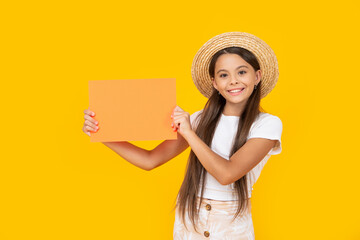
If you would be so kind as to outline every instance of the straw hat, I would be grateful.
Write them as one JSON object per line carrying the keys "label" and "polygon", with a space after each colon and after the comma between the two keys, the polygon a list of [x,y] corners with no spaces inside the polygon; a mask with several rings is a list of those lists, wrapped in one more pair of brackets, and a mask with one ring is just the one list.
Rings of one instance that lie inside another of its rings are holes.
{"label": "straw hat", "polygon": [[259,63],[262,74],[261,82],[261,98],[264,98],[276,85],[279,73],[277,59],[275,54],[271,48],[262,40],[251,34],[243,32],[228,32],[216,36],[207,41],[197,52],[193,60],[191,72],[194,83],[199,91],[207,98],[211,96],[213,87],[211,78],[209,74],[209,67],[212,56],[219,50],[229,47],[241,47],[247,49],[255,55]]}

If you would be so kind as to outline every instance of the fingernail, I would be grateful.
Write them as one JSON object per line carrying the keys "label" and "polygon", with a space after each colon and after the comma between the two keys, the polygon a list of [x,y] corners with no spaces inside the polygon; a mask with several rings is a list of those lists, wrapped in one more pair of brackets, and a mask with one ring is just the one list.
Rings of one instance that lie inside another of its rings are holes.
{"label": "fingernail", "polygon": [[96,115],[94,114],[96,113],[92,113],[92,116]]}

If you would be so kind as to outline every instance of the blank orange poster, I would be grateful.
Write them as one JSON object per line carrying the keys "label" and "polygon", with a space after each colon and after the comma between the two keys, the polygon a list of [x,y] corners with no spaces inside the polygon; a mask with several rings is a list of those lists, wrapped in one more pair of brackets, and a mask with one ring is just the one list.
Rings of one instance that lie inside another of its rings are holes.
{"label": "blank orange poster", "polygon": [[171,115],[176,105],[176,82],[174,78],[166,78],[164,79],[138,79],[116,80],[101,80],[89,81],[89,109],[95,113],[94,119],[99,122],[99,129],[96,133],[91,132],[90,141],[95,142],[130,141],[177,139],[177,133],[173,131],[171,124],[172,120]]}

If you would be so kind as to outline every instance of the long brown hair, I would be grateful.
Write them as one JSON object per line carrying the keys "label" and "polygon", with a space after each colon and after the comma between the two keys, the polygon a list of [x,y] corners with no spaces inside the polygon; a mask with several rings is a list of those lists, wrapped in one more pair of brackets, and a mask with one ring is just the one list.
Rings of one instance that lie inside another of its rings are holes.
{"label": "long brown hair", "polygon": [[[191,151],[188,160],[186,174],[177,196],[177,202],[174,208],[178,207],[181,219],[185,224],[185,213],[187,212],[196,232],[198,232],[196,227],[199,217],[200,208],[203,197],[204,188],[205,184],[202,185],[199,205],[197,209],[196,203],[197,197],[200,190],[200,181],[206,184],[206,171],[192,150]],[[218,122],[225,105],[226,101],[223,96],[218,94],[216,89],[213,86],[213,91],[203,110],[194,121],[199,121],[195,133],[210,147],[212,140]],[[244,110],[241,114],[236,136],[230,155],[232,155],[245,144],[251,126],[260,112],[261,80],[256,89],[254,89],[246,104]],[[209,68],[210,77],[214,77],[215,64],[219,56],[223,54],[237,54],[241,57],[253,67],[255,71],[259,70],[260,66],[255,56],[249,51],[243,48],[237,47],[230,47],[218,51],[212,58]],[[246,174],[234,183],[238,198],[238,208],[233,220],[240,214],[242,214],[248,207],[248,192],[247,177]]]}

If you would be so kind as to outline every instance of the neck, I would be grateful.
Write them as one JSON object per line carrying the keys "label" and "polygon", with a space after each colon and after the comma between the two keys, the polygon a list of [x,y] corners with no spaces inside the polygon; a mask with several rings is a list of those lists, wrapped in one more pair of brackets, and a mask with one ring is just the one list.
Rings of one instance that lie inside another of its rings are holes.
{"label": "neck", "polygon": [[237,104],[233,104],[233,103],[226,102],[225,106],[224,107],[223,114],[227,116],[238,116],[240,117],[245,108],[246,102],[242,102]]}

